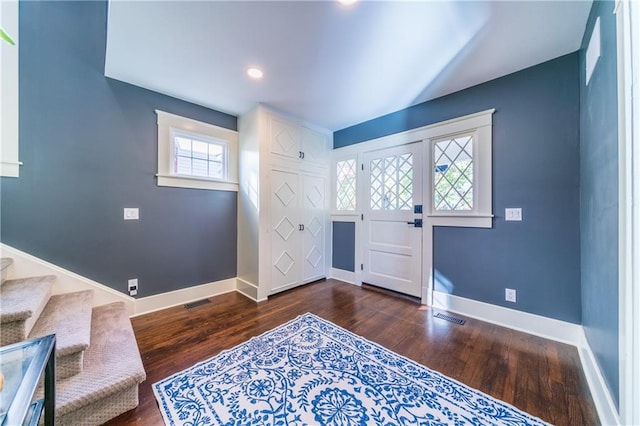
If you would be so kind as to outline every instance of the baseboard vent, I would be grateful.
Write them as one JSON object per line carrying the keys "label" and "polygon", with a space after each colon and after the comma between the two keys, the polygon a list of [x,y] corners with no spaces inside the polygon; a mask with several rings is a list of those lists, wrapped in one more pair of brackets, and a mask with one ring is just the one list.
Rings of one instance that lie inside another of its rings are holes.
{"label": "baseboard vent", "polygon": [[187,309],[191,309],[202,305],[209,304],[212,302],[208,299],[204,299],[200,300],[184,304],[184,307]]}
{"label": "baseboard vent", "polygon": [[439,312],[433,315],[433,316],[437,318],[443,319],[447,321],[461,325],[465,325],[466,320],[451,316]]}

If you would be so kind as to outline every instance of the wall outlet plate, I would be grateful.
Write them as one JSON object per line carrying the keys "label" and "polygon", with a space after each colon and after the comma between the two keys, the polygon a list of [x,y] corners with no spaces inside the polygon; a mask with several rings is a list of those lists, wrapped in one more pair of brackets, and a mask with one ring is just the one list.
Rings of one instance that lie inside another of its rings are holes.
{"label": "wall outlet plate", "polygon": [[138,280],[137,278],[135,279],[129,279],[128,282],[128,291],[130,296],[134,296],[137,295],[138,285]]}
{"label": "wall outlet plate", "polygon": [[505,288],[505,299],[506,301],[516,303],[516,290],[514,289]]}

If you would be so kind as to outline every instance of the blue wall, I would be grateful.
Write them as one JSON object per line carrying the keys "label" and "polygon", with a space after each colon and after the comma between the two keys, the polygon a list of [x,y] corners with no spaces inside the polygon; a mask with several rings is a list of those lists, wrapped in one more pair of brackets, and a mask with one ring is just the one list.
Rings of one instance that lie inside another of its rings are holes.
{"label": "blue wall", "polygon": [[343,270],[354,272],[355,270],[355,222],[333,222],[332,225],[333,238],[332,243],[332,267]]}
{"label": "blue wall", "polygon": [[[618,166],[616,28],[613,1],[594,2],[586,29],[580,56],[581,96],[580,102],[581,110],[581,168],[580,172],[581,186],[581,249],[583,325],[590,346],[597,360],[616,403],[619,399],[618,344]],[[593,72],[590,82],[586,85],[584,60],[596,17],[600,17],[601,43],[601,56]]]}
{"label": "blue wall", "polygon": [[[20,160],[24,162],[19,179],[5,178],[1,179],[1,239],[5,243],[126,293],[127,278],[140,278],[139,297],[236,276],[236,193],[156,187],[157,133],[155,108],[236,130],[237,118],[103,77],[107,7],[106,2],[20,2]],[[124,206],[140,208],[140,221],[123,221]]]}
{"label": "blue wall", "polygon": [[[336,132],[333,140],[336,148],[488,109],[495,108],[493,131],[493,211],[496,216],[492,229],[456,228],[435,228],[434,233],[434,265],[439,282],[436,289],[459,296],[575,323],[581,323],[579,204],[579,56],[576,52],[495,80]],[[504,222],[505,207],[522,207],[524,220],[520,222]],[[504,301],[505,287],[517,289],[518,304]]]}

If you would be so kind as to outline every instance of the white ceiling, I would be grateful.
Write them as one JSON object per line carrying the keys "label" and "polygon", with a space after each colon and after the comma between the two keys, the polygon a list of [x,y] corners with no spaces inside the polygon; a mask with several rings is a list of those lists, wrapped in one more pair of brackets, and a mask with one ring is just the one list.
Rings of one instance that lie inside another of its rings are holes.
{"label": "white ceiling", "polygon": [[[347,7],[333,1],[212,1],[206,2],[110,1],[105,73],[109,77],[235,115],[241,115],[260,103],[334,131],[508,74],[579,49],[592,1],[535,1],[363,1]],[[261,81],[247,79],[246,68],[254,64],[266,73]]]}

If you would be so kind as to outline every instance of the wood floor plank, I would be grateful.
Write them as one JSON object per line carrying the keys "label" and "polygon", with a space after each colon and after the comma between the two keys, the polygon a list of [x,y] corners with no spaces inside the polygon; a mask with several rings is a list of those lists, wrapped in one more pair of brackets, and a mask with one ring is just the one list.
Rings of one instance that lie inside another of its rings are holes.
{"label": "wood floor plank", "polygon": [[597,414],[586,383],[576,348],[469,318],[463,326],[434,317],[431,309],[423,309],[413,300],[332,280],[326,280],[304,286],[270,297],[267,302],[255,303],[237,293],[230,293],[211,298],[211,303],[188,309],[180,306],[133,318],[132,322],[148,378],[140,387],[140,406],[107,423],[111,425],[163,425],[162,418],[151,388],[152,384],[293,319],[299,315],[310,312],[439,372],[511,404],[551,423],[559,425],[599,425]]}

